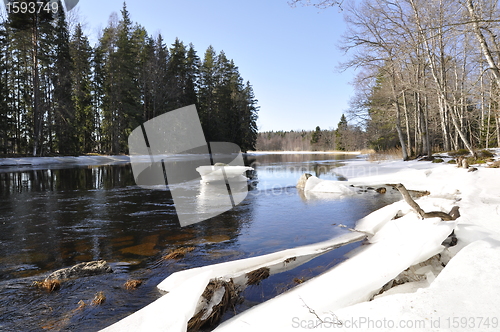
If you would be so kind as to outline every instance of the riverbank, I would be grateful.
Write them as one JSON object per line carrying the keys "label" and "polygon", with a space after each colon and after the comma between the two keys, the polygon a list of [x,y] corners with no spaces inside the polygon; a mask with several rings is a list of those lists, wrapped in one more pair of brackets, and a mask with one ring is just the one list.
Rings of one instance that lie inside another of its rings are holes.
{"label": "riverbank", "polygon": [[371,150],[363,151],[343,151],[333,150],[331,151],[249,151],[246,153],[250,155],[261,154],[320,154],[349,155],[357,155],[366,154],[370,153]]}
{"label": "riverbank", "polygon": [[[499,170],[477,165],[478,170],[474,172],[448,164],[413,161],[408,162],[394,161],[374,163],[360,160],[351,162],[335,170],[349,179],[345,184],[357,186],[376,186],[391,183],[403,183],[408,189],[426,191],[431,194],[416,200],[424,210],[449,212],[453,206],[459,206],[461,216],[453,221],[443,222],[438,218],[420,219],[403,200],[378,210],[359,221],[354,234],[367,234],[370,243],[347,260],[320,276],[312,279],[277,297],[250,309],[222,324],[215,331],[291,331],[318,328],[335,328],[339,330],[362,330],[399,331],[407,326],[425,331],[440,330],[485,330],[498,328],[498,313],[500,287],[496,281],[500,268],[500,181]],[[189,319],[199,307],[192,299],[200,299],[209,279],[231,277],[226,267],[210,266],[201,271],[193,270],[179,272],[192,274],[192,278],[179,278],[181,274],[174,274],[161,283],[169,293],[156,302],[110,327],[107,331],[141,330],[148,331],[185,331]],[[254,259],[247,272],[258,266],[270,265],[269,257],[261,256]],[[453,246],[442,246],[453,230],[458,242]],[[402,282],[401,273],[412,275]],[[171,308],[168,317],[164,314],[167,307]],[[176,285],[172,289],[163,285]]]}

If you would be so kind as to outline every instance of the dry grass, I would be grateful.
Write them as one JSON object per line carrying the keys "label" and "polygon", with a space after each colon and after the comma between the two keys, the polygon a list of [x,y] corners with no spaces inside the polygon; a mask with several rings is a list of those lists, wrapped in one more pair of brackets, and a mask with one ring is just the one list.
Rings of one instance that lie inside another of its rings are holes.
{"label": "dry grass", "polygon": [[78,303],[79,306],[74,310],[77,311],[81,310],[87,306],[87,304],[82,300],[81,299]]}
{"label": "dry grass", "polygon": [[303,278],[294,278],[293,281],[295,284],[301,284],[305,282],[306,281],[305,277],[301,277]]}
{"label": "dry grass", "polygon": [[193,332],[197,331],[203,327],[207,327],[212,328],[218,325],[224,314],[229,308],[233,307],[239,300],[239,293],[236,286],[232,280],[227,281],[219,279],[211,279],[202,295],[206,303],[210,303],[216,291],[223,289],[224,293],[221,300],[210,308],[207,306],[203,308],[192,317],[188,322],[187,332]]}
{"label": "dry grass", "polygon": [[496,161],[489,165],[488,167],[491,168],[500,168],[500,160],[498,161]]}
{"label": "dry grass", "polygon": [[270,275],[270,269],[266,267],[264,267],[250,272],[246,274],[247,278],[247,285],[257,285],[263,280],[269,277]]}
{"label": "dry grass", "polygon": [[399,147],[395,148],[392,148],[387,150],[374,152],[374,153],[369,154],[368,159],[368,161],[373,162],[377,161],[392,160],[402,159],[403,155],[402,154],[402,149]]}
{"label": "dry grass", "polygon": [[97,293],[92,301],[92,305],[96,306],[104,303],[106,299],[105,293],[101,291]]}
{"label": "dry grass", "polygon": [[142,285],[143,281],[141,280],[129,280],[122,286],[127,290],[132,290],[136,289],[140,286]]}
{"label": "dry grass", "polygon": [[363,149],[359,152],[362,154],[373,154],[377,152],[373,149]]}
{"label": "dry grass", "polygon": [[185,247],[187,248],[182,247],[169,251],[171,252],[161,258],[163,258],[165,260],[176,259],[180,259],[184,258],[186,254],[195,250],[195,247]]}
{"label": "dry grass", "polygon": [[47,280],[41,281],[37,281],[33,282],[33,286],[37,287],[37,288],[41,289],[50,293],[60,289],[61,285],[60,281],[55,279],[49,279]]}

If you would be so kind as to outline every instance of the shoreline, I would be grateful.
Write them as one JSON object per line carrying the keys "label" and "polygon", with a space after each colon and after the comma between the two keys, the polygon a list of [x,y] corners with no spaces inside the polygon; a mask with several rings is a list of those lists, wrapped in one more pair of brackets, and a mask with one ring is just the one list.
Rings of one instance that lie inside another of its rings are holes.
{"label": "shoreline", "polygon": [[360,155],[364,154],[360,151],[340,151],[334,150],[332,151],[249,151],[245,154],[255,155],[260,154],[328,154],[343,155],[341,154],[348,155]]}

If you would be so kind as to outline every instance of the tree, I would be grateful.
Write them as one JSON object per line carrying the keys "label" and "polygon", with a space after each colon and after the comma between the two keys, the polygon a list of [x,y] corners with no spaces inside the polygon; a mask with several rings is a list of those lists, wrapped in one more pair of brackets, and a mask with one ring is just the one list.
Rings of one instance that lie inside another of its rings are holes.
{"label": "tree", "polygon": [[[76,135],[77,127],[82,124],[76,122],[72,93],[72,83],[71,74],[73,71],[73,63],[71,58],[69,40],[69,34],[64,10],[58,10],[56,17],[56,26],[54,36],[54,52],[53,56],[54,68],[51,79],[54,85],[53,100],[53,118],[55,129],[56,148],[57,152],[65,155],[72,154],[78,154],[78,139]],[[59,8],[63,8],[61,2],[59,1]]]}
{"label": "tree", "polygon": [[114,154],[127,152],[127,143],[128,135],[143,121],[140,100],[140,87],[138,83],[139,55],[140,49],[145,41],[145,31],[140,27],[134,28],[125,4],[121,12],[122,18],[117,24],[112,21],[101,37],[100,47],[104,53],[104,96],[102,105],[103,111],[103,131],[105,150]]}
{"label": "tree", "polygon": [[79,23],[76,28],[70,44],[70,51],[73,62],[72,85],[72,95],[75,111],[75,130],[77,145],[77,149],[78,153],[89,153],[94,151],[96,138],[95,133],[98,117],[96,113],[92,98],[92,67],[91,69],[92,51],[88,39],[83,33],[81,25]]}
{"label": "tree", "polygon": [[319,126],[317,126],[312,134],[311,140],[311,144],[317,144],[320,140],[322,135],[321,130]]}
{"label": "tree", "polygon": [[9,91],[7,86],[8,82],[8,41],[8,34],[6,26],[3,21],[0,25],[0,149],[1,153],[6,154],[13,148],[10,144],[12,142],[9,138],[14,134],[13,127],[13,113],[8,101],[10,100]]}
{"label": "tree", "polygon": [[199,115],[207,140],[209,140],[215,136],[216,129],[215,117],[216,119],[216,102],[215,98],[217,81],[216,74],[216,53],[213,47],[209,46],[205,52],[203,61],[200,68],[199,95]]}
{"label": "tree", "polygon": [[[33,91],[32,96],[23,96],[23,102],[26,102],[27,111],[31,117],[31,124],[28,124],[28,129],[31,133],[31,138],[32,152],[33,156],[38,156],[42,154],[43,135],[44,125],[44,111],[41,104],[40,77],[40,58],[45,52],[41,52],[42,44],[52,30],[51,24],[54,19],[54,13],[51,11],[42,11],[33,13],[20,11],[15,14],[13,10],[9,15],[8,20],[9,27],[12,31],[14,44],[24,44],[22,48],[23,52],[18,54],[19,59],[16,59],[21,66],[20,70],[28,71],[31,76],[29,87],[26,91]],[[29,41],[29,53],[30,59],[26,58],[28,47],[27,47]],[[21,0],[20,3],[28,3],[28,0]],[[26,84],[26,81],[23,82],[19,81],[18,84]],[[48,3],[48,0],[43,0],[44,5]],[[23,116],[19,114],[19,120]],[[21,76],[17,79],[21,80]]]}
{"label": "tree", "polygon": [[6,22],[0,21],[0,153],[32,154],[38,156],[48,153],[70,155],[93,152],[110,153],[127,153],[128,135],[140,124],[171,110],[196,103],[207,140],[225,140],[239,144],[244,149],[254,149],[257,135],[257,102],[250,82],[245,84],[233,60],[228,59],[222,51],[218,56],[210,47],[202,63],[192,44],[186,45],[177,38],[169,51],[160,35],[154,38],[141,26],[133,22],[124,2],[120,18],[113,13],[106,28],[101,32],[97,45],[92,49],[81,25],[75,25],[74,33],[70,35],[64,11],[10,14]]}
{"label": "tree", "polygon": [[347,127],[347,121],[344,114],[342,114],[340,121],[335,132],[336,136],[336,149],[340,151],[346,151],[345,142],[345,136],[348,128]]}

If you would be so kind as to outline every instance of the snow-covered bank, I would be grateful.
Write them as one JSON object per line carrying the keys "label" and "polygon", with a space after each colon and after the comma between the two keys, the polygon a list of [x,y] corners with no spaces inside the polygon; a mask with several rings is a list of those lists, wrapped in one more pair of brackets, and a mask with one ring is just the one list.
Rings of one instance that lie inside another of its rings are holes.
{"label": "snow-covered bank", "polygon": [[269,154],[333,154],[342,155],[340,154],[349,155],[358,155],[363,154],[359,151],[249,151],[246,153],[250,155]]}
{"label": "snow-covered bank", "polygon": [[[481,167],[473,173],[454,165],[412,161],[408,162],[393,161],[378,163],[354,161],[335,170],[349,179],[343,186],[356,185],[378,186],[388,183],[402,183],[409,189],[430,191],[429,195],[416,200],[424,210],[449,212],[453,206],[459,205],[461,215],[457,220],[445,222],[437,218],[421,220],[403,201],[392,204],[372,213],[358,222],[356,229],[369,235],[370,245],[364,246],[347,260],[325,273],[304,283],[277,297],[250,309],[219,326],[215,331],[289,331],[313,329],[345,329],[401,331],[408,326],[424,331],[468,330],[493,331],[499,328],[499,315],[495,313],[500,306],[500,285],[496,281],[500,271],[500,170]],[[289,258],[314,253],[313,247],[292,249],[297,252],[279,253],[179,272],[172,275],[159,285],[168,293],[159,300],[112,326],[105,331],[185,331],[187,322],[197,309],[200,297],[211,278],[245,278],[245,273],[263,266],[280,266],[284,269]],[[420,279],[393,288],[369,301],[385,285],[409,267]],[[445,248],[442,244],[454,228],[458,241],[457,246]],[[447,266],[414,266],[429,259],[439,253],[445,259],[433,261]],[[317,189],[333,187],[338,188],[338,183],[324,183]]]}
{"label": "snow-covered bank", "polygon": [[0,167],[21,167],[25,168],[30,166],[35,167],[40,167],[54,165],[62,166],[60,165],[77,166],[104,165],[120,163],[126,163],[130,162],[129,156],[118,155],[116,156],[89,156],[67,157],[69,156],[61,157],[32,157],[10,158],[0,158]]}

